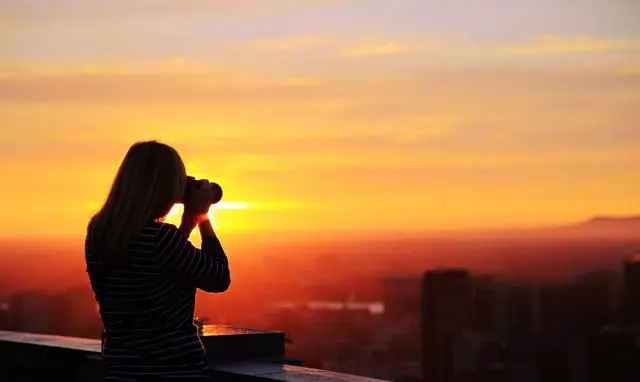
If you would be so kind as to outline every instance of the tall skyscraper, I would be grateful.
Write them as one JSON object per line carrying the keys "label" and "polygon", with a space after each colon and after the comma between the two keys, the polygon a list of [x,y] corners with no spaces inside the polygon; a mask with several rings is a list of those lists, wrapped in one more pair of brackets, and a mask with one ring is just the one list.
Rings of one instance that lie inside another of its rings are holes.
{"label": "tall skyscraper", "polygon": [[467,270],[451,269],[428,271],[424,274],[422,286],[422,356],[423,380],[430,382],[451,382],[455,374],[453,345],[456,335],[463,329],[471,326],[473,297],[473,282]]}
{"label": "tall skyscraper", "polygon": [[473,328],[479,331],[505,337],[507,332],[507,297],[508,285],[488,277],[475,277],[473,280],[474,289],[473,318]]}

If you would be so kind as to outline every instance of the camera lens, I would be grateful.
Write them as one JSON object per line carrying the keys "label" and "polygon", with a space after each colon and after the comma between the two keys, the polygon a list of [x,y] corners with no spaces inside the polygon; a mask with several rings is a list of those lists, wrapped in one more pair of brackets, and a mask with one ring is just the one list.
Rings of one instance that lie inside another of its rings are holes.
{"label": "camera lens", "polygon": [[211,204],[215,204],[219,202],[222,199],[223,193],[222,187],[219,184],[215,183],[210,183],[211,193]]}

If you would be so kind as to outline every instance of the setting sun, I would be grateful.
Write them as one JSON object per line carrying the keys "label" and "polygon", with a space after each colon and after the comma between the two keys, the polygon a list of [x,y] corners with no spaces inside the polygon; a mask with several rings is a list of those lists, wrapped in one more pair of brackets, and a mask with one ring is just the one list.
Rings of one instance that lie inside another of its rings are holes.
{"label": "setting sun", "polygon": [[[245,229],[247,228],[238,217],[237,214],[229,213],[233,211],[250,209],[250,204],[245,202],[240,202],[222,201],[211,206],[208,214],[209,218],[216,229],[222,232],[233,232]],[[179,226],[184,206],[181,204],[175,204],[165,219],[167,222]],[[220,214],[224,214],[224,219],[219,219]],[[193,237],[197,237],[197,231],[194,231]]]}

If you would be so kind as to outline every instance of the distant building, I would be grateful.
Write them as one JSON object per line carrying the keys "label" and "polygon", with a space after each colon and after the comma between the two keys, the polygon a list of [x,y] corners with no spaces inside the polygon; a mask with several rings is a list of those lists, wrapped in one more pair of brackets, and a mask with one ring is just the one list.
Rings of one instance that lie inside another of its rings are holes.
{"label": "distant building", "polygon": [[51,296],[51,312],[53,328],[56,334],[70,336],[95,338],[99,338],[102,331],[102,326],[98,312],[98,306],[89,285],[77,286],[79,287],[70,288],[58,294]]}
{"label": "distant building", "polygon": [[473,328],[484,333],[489,333],[503,337],[507,335],[507,307],[507,293],[508,289],[507,285],[488,277],[474,278],[473,318]]}
{"label": "distant building", "polygon": [[627,325],[640,325],[640,256],[637,256],[630,260],[624,263],[623,268],[624,273],[623,288],[621,302],[621,318],[623,323]]}
{"label": "distant building", "polygon": [[382,298],[384,306],[385,315],[391,318],[400,319],[409,316],[419,317],[420,313],[421,305],[422,281],[420,277],[397,277],[395,278],[387,278],[382,281]]}
{"label": "distant building", "polygon": [[508,286],[506,292],[506,331],[509,339],[518,339],[529,338],[539,332],[540,328],[540,319],[539,300],[537,291],[533,288],[524,286]]}
{"label": "distant building", "polygon": [[11,330],[38,333],[51,333],[52,329],[51,304],[51,297],[47,294],[41,291],[26,291],[11,295],[8,302],[9,314],[9,326]]}
{"label": "distant building", "polygon": [[10,328],[10,313],[9,306],[8,302],[4,302],[0,299],[0,330],[9,330]]}
{"label": "distant building", "polygon": [[461,382],[502,382],[506,380],[507,366],[505,360],[506,345],[492,335],[472,330],[460,330],[454,338],[453,347],[454,362],[453,377],[450,381]]}
{"label": "distant building", "polygon": [[454,342],[460,331],[471,326],[472,318],[473,282],[469,274],[466,270],[443,270],[429,271],[424,274],[422,285],[422,314],[421,318],[422,336],[422,372],[424,381],[435,382],[449,382],[453,380],[456,367],[454,352]]}
{"label": "distant building", "polygon": [[620,313],[618,324],[607,326],[596,334],[588,337],[585,352],[586,382],[606,382],[610,381],[623,382],[640,381],[640,253],[629,260],[623,263],[623,271],[622,290],[620,296]]}
{"label": "distant building", "polygon": [[589,339],[586,349],[586,357],[585,364],[587,368],[585,373],[587,382],[635,382],[640,380],[640,330],[636,328],[612,327],[608,327]]}
{"label": "distant building", "polygon": [[571,304],[575,306],[574,313],[576,318],[572,324],[577,332],[582,335],[596,331],[609,324],[613,320],[619,294],[619,274],[613,271],[602,270],[587,273],[579,276],[572,283],[574,292],[570,300]]}

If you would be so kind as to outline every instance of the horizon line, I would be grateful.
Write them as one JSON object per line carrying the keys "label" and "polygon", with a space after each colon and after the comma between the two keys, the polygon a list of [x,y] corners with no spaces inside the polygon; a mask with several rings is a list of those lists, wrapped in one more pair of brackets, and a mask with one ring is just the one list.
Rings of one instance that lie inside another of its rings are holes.
{"label": "horizon line", "polygon": [[[238,237],[255,236],[259,238],[274,235],[279,238],[286,235],[292,235],[292,239],[304,237],[321,237],[325,235],[331,235],[341,237],[348,235],[368,235],[372,234],[381,235],[413,236],[422,235],[428,236],[461,233],[492,233],[556,229],[570,228],[574,226],[602,219],[611,220],[627,220],[640,219],[640,214],[630,214],[626,215],[616,214],[598,214],[579,220],[575,220],[553,223],[537,223],[480,225],[460,227],[424,228],[402,228],[394,229],[390,228],[346,229],[332,229],[328,228],[316,229],[253,229],[245,231],[236,230],[228,232],[222,232],[220,236],[231,237]],[[31,233],[25,233],[24,235],[0,236],[0,242],[31,240],[53,240],[57,241],[78,240],[79,235],[71,234],[47,234],[35,235]]]}

